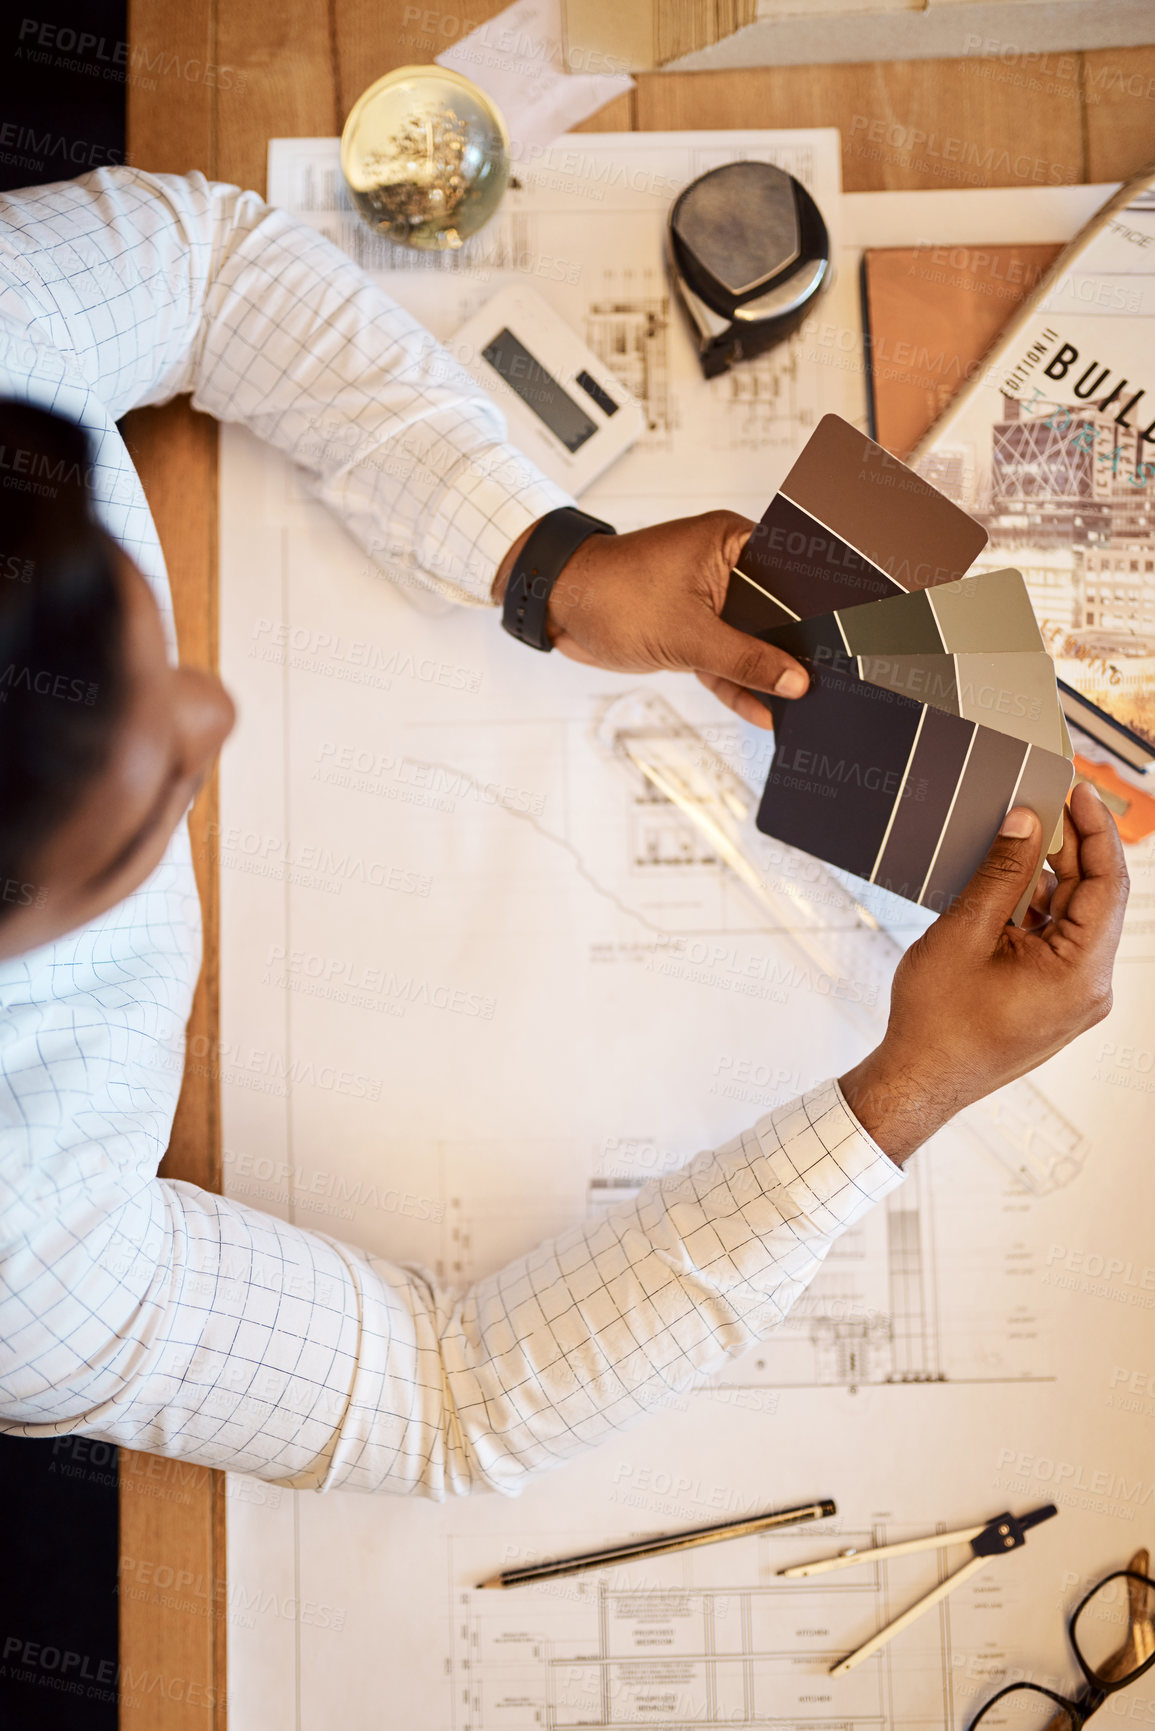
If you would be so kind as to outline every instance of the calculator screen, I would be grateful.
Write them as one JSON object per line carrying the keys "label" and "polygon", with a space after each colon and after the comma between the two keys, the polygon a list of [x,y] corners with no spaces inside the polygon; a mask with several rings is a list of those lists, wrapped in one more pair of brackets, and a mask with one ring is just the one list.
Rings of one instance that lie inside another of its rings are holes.
{"label": "calculator screen", "polygon": [[596,424],[508,328],[503,328],[482,351],[483,357],[507,384],[571,453],[576,452],[597,429]]}

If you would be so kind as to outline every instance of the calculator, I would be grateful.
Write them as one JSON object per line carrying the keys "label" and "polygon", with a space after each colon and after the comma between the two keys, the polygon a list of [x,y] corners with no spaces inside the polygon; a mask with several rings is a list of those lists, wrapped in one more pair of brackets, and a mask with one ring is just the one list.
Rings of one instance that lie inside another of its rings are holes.
{"label": "calculator", "polygon": [[450,337],[446,346],[504,412],[511,442],[528,455],[547,476],[576,496],[637,440],[645,425],[644,411],[621,382],[538,293],[525,287],[515,286],[502,290]]}

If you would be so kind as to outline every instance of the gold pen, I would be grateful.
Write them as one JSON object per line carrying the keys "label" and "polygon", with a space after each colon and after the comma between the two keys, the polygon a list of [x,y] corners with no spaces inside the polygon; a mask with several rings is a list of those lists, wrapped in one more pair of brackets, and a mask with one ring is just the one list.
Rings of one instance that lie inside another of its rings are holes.
{"label": "gold pen", "polygon": [[659,1538],[637,1541],[601,1550],[506,1571],[479,1584],[480,1589],[502,1589],[549,1580],[618,1563],[652,1557],[734,1538],[746,1537],[792,1523],[813,1521],[837,1513],[833,1500],[825,1499],[803,1505],[717,1525],[689,1530]]}

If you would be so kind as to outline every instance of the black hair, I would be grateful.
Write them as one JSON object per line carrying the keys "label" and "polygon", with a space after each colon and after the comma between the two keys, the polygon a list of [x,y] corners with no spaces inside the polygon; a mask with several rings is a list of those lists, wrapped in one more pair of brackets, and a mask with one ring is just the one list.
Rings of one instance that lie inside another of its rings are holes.
{"label": "black hair", "polygon": [[124,609],[117,574],[115,546],[94,515],[91,496],[95,473],[87,434],[79,424],[19,400],[0,397],[0,921],[16,907],[42,897],[43,889],[35,880],[37,859],[56,830],[74,812],[86,787],[107,762],[124,695],[123,658]]}

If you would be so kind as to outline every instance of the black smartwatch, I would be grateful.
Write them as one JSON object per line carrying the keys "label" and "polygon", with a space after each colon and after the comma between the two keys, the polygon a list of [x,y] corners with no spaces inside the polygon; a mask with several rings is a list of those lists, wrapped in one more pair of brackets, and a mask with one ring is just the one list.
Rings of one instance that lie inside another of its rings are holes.
{"label": "black smartwatch", "polygon": [[548,652],[552,649],[546,627],[549,598],[564,565],[583,542],[594,534],[616,534],[613,526],[574,507],[568,506],[549,511],[537,524],[517,556],[505,590],[502,613],[503,628],[517,640],[536,650]]}

